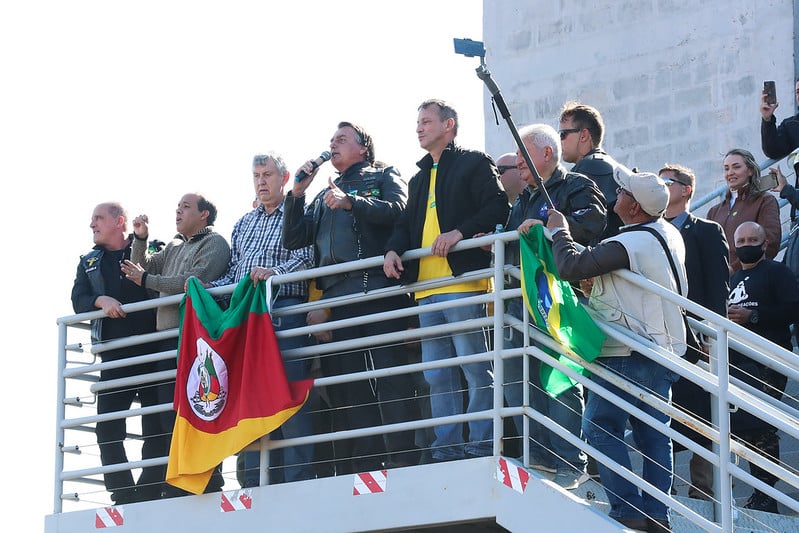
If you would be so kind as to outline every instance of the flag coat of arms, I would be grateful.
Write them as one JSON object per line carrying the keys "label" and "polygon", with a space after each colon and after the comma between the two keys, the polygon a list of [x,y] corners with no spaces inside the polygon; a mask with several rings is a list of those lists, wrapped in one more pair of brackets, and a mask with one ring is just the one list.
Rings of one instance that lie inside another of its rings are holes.
{"label": "flag coat of arms", "polygon": [[[520,234],[520,247],[522,278],[522,293],[526,306],[535,325],[540,329],[548,333],[553,339],[590,363],[599,355],[605,336],[585,309],[578,300],[571,285],[559,278],[555,266],[550,243],[544,235],[542,225],[534,225],[527,234]],[[563,373],[543,363],[540,367],[540,377],[543,388],[552,396],[556,396],[574,385],[574,381]],[[584,375],[588,372],[572,360],[542,346],[542,350],[548,353],[565,365]]]}
{"label": "flag coat of arms", "polygon": [[177,414],[169,455],[166,482],[197,495],[204,491],[216,466],[225,458],[235,454],[252,442],[271,432],[299,410],[307,399],[313,379],[288,383],[267,305],[265,282],[254,284],[249,277],[242,279],[232,295],[229,307],[223,311],[195,277],[189,280],[186,294],[181,304],[181,321],[174,403]]}

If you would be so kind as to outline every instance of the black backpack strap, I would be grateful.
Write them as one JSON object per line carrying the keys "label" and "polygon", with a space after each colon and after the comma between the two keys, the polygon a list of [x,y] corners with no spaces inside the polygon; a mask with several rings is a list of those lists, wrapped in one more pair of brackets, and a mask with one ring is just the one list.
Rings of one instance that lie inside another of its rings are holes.
{"label": "black backpack strap", "polygon": [[677,268],[672,255],[664,238],[657,230],[649,226],[641,225],[636,225],[623,230],[624,232],[631,231],[646,231],[655,236],[662,246],[670,264],[678,290],[678,294],[683,295],[683,292]]}
{"label": "black backpack strap", "polygon": [[[685,359],[692,363],[696,363],[703,354],[700,340],[697,337],[687,320],[687,314],[684,308],[680,307],[681,312],[686,332],[686,337],[685,341],[687,346],[686,352],[684,355]],[[646,231],[655,236],[662,246],[671,266],[675,281],[680,295],[683,295],[682,287],[674,259],[663,236],[655,229],[649,226],[642,225],[638,225],[623,229],[623,231]]]}

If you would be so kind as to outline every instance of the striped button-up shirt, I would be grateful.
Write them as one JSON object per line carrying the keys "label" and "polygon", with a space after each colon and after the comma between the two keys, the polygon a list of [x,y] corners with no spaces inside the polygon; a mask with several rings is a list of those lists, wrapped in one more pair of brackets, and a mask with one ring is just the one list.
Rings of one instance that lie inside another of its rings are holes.
{"label": "striped button-up shirt", "polygon": [[[271,214],[266,212],[262,204],[238,220],[233,229],[231,240],[231,257],[227,273],[210,284],[214,286],[221,286],[236,283],[249,275],[253,268],[257,266],[271,269],[275,275],[313,268],[313,250],[311,246],[295,250],[287,250],[282,245],[283,206],[282,202]],[[280,286],[278,296],[306,297],[308,293],[308,281],[286,283]]]}

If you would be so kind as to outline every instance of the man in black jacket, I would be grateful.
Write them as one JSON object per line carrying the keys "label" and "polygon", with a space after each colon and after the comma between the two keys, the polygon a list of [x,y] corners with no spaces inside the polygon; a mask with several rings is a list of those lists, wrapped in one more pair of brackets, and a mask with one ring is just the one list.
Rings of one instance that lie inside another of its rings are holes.
{"label": "man in black jacket", "polygon": [[686,268],[688,280],[688,298],[722,316],[726,316],[726,300],[729,293],[729,252],[728,244],[722,228],[718,223],[697,217],[690,212],[690,202],[693,196],[696,176],[690,168],[675,164],[666,164],[658,173],[669,188],[669,202],[664,216],[681,231],[686,247]]}
{"label": "man in black jacket", "polygon": [[[443,100],[427,100],[419,106],[416,132],[421,146],[429,153],[416,164],[420,169],[410,182],[408,208],[399,218],[385,249],[384,272],[388,278],[411,282],[456,277],[466,272],[489,267],[490,253],[478,247],[450,253],[450,248],[463,239],[494,231],[497,224],[506,224],[509,208],[507,196],[500,186],[496,167],[489,156],[482,152],[461,148],[454,143],[458,127],[457,111]],[[424,375],[430,386],[432,416],[438,417],[462,414],[464,402],[461,383],[461,369],[468,384],[468,412],[477,412],[493,408],[491,366],[489,361],[425,370]],[[486,316],[485,304],[472,304],[435,311],[424,311],[427,305],[478,295],[488,290],[488,279],[479,279],[416,292],[415,297],[421,308],[420,327],[430,327]],[[469,435],[467,442],[463,442],[464,428],[462,423],[438,425],[434,428],[433,461],[445,461],[492,454],[492,420],[476,420],[468,423]],[[488,348],[483,331],[479,329],[450,335],[422,339],[422,358],[424,362],[436,361],[487,352]],[[408,250],[431,246],[432,255],[404,264],[400,256]]]}
{"label": "man in black jacket", "polygon": [[[793,150],[799,146],[799,114],[785,119],[777,126],[774,113],[779,103],[770,104],[766,102],[766,95],[764,91],[761,96],[761,103],[760,110],[762,119],[761,124],[761,141],[763,153],[772,159],[779,160],[786,156]],[[799,78],[795,86],[797,102],[799,102]]]}
{"label": "man in black jacket", "polygon": [[[151,309],[128,313],[122,310],[122,305],[150,299],[150,292],[125,277],[121,269],[123,261],[130,258],[132,237],[127,233],[128,215],[118,202],[106,202],[95,206],[90,225],[95,246],[92,251],[82,256],[78,265],[71,296],[74,312],[81,313],[102,309],[106,317],[92,320],[92,344],[134,335],[156,332],[156,311]],[[143,467],[138,483],[134,483],[131,470],[104,473],[104,482],[113,502],[118,505],[159,498],[164,481],[166,465]],[[130,409],[137,395],[143,408],[172,402],[174,388],[171,384],[152,383],[116,388],[99,393],[97,399],[97,414],[101,415]],[[103,466],[128,462],[124,444],[127,434],[125,417],[97,422],[95,430]],[[144,441],[142,448],[142,460],[168,456],[172,426],[166,422],[174,420],[170,412],[142,415],[142,430]],[[100,381],[104,382],[168,369],[169,361],[161,361],[101,370]],[[157,342],[101,351],[102,362],[115,361],[160,351]]]}
{"label": "man in black jacket", "polygon": [[[690,168],[675,164],[666,164],[658,173],[668,186],[669,202],[664,217],[680,230],[686,249],[685,265],[688,283],[688,298],[693,301],[722,316],[726,316],[726,305],[729,292],[729,249],[723,229],[718,223],[697,217],[690,212],[690,203],[695,189],[695,174]],[[708,393],[688,379],[680,379],[672,387],[673,402],[705,420],[710,420],[710,398]],[[712,464],[697,454],[692,454],[689,465],[690,483],[688,490],[689,497],[711,501],[714,495]],[[710,448],[712,442],[683,425],[673,421],[675,429]],[[685,357],[695,363],[700,354],[689,348]]]}
{"label": "man in black jacket", "polygon": [[[284,200],[283,246],[291,250],[314,244],[316,266],[327,266],[381,255],[396,220],[406,208],[407,186],[395,169],[375,162],[375,148],[371,137],[362,127],[349,122],[340,122],[330,142],[331,163],[340,174],[305,208],[305,192],[318,171],[309,160],[299,169],[309,176],[293,183],[293,187]],[[376,398],[368,380],[328,386],[327,391],[335,413],[337,430],[347,430],[415,420],[420,416],[411,373],[376,379]],[[386,434],[384,443],[381,435],[336,442],[337,474],[382,469],[386,447],[389,453],[385,466],[396,467],[418,464],[421,455],[415,444],[413,430]],[[408,363],[404,346],[393,345],[328,356],[321,358],[322,373],[328,376],[399,366]],[[324,299],[382,288],[397,283],[386,278],[380,268],[319,277],[315,281]],[[357,304],[331,306],[330,320],[340,320],[407,307],[410,302],[407,294],[370,301],[369,305]],[[407,329],[407,319],[373,321],[365,325],[335,328],[332,341],[355,339]]]}
{"label": "man in black jacket", "polygon": [[576,102],[567,102],[562,108],[560,116],[559,130],[562,146],[562,157],[564,161],[575,164],[570,171],[582,174],[593,180],[604,196],[607,213],[607,222],[604,232],[590,244],[596,244],[603,239],[617,234],[622,222],[613,209],[616,199],[616,183],[613,176],[619,163],[604,151],[602,145],[604,134],[604,122],[597,108]]}
{"label": "man in black jacket", "polygon": [[[527,230],[533,224],[546,225],[548,209],[556,209],[567,217],[575,241],[585,246],[600,236],[605,229],[607,213],[605,205],[605,197],[593,180],[582,174],[567,171],[560,163],[561,147],[557,132],[550,126],[543,124],[534,124],[521,129],[519,133],[542,181],[545,189],[554,206],[549,206],[545,195],[538,185],[520,152],[517,152],[517,162],[521,175],[527,186],[519,195],[513,207],[508,224],[508,229],[516,229],[520,226]],[[511,252],[516,254],[507,257],[518,262],[518,242],[513,244]]]}
{"label": "man in black jacket", "polygon": [[[734,234],[734,244],[736,252],[741,261],[741,268],[730,276],[731,289],[727,314],[730,320],[790,351],[792,347],[790,326],[799,312],[799,290],[794,275],[782,263],[765,258],[764,251],[768,243],[764,228],[755,222],[748,221],[740,224]],[[731,429],[735,437],[774,462],[780,464],[780,451],[778,429],[762,418],[751,413],[745,409],[737,409],[731,416]],[[734,350],[729,350],[730,375],[780,401],[787,383],[786,376]],[[744,508],[774,513],[778,513],[778,502],[756,488],[745,504]],[[772,488],[779,480],[777,476],[749,462],[750,474]]]}
{"label": "man in black jacket", "polygon": [[[511,211],[508,227],[526,233],[532,225],[546,225],[548,210],[554,208],[564,214],[568,221],[575,240],[584,246],[602,234],[606,220],[605,199],[592,180],[581,174],[569,172],[560,164],[561,144],[556,131],[550,125],[534,124],[521,129],[519,133],[553,206],[548,205],[546,198],[521,154],[517,151],[517,162],[521,175],[527,186],[520,194]],[[554,481],[568,490],[577,488],[586,466],[586,456],[580,449],[531,420],[531,466],[555,473]],[[529,364],[530,402],[533,408],[552,419],[580,439],[583,408],[582,386],[577,385],[553,398],[544,391],[539,377],[540,361],[532,356]],[[524,377],[522,358],[505,359],[505,394],[509,407],[522,406]],[[508,243],[506,250],[506,264],[520,266],[519,241]],[[520,297],[507,302],[507,312],[518,319],[523,317],[523,303]],[[512,329],[512,336],[504,342],[507,349],[522,347],[524,342],[522,334]],[[513,417],[518,431],[522,435],[521,417]]]}

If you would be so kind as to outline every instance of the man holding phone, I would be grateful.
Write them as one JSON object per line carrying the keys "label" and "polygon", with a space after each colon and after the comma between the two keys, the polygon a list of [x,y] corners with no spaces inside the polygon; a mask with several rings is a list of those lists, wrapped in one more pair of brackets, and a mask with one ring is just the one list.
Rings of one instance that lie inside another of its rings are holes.
{"label": "man holding phone", "polygon": [[[762,118],[761,127],[761,141],[763,153],[768,157],[775,159],[782,159],[799,146],[799,114],[795,115],[784,120],[777,126],[774,112],[779,105],[776,99],[773,87],[773,82],[764,82],[764,89],[761,95],[761,101],[760,110]],[[795,88],[797,100],[799,103],[799,80],[797,80]]]}

